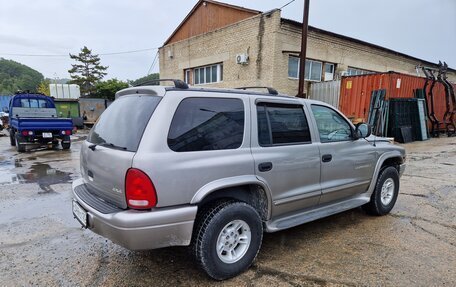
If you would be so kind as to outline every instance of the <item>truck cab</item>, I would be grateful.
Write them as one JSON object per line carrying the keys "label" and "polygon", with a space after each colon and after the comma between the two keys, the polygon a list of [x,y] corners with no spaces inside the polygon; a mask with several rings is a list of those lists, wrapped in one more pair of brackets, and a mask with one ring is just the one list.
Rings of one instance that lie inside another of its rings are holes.
{"label": "truck cab", "polygon": [[34,145],[51,145],[55,147],[60,143],[63,149],[69,149],[71,145],[70,136],[72,134],[73,126],[71,119],[62,118],[58,118],[54,102],[52,98],[41,94],[29,93],[18,93],[10,100],[9,107],[10,139],[11,146],[16,146],[18,152],[24,152],[27,146]]}

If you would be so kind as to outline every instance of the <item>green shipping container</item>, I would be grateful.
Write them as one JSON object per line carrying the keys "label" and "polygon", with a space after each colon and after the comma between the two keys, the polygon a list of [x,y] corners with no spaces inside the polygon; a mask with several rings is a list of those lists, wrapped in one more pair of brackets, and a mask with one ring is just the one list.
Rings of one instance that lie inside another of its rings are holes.
{"label": "green shipping container", "polygon": [[79,112],[79,104],[77,100],[54,100],[57,112],[58,117],[65,118],[73,118],[80,117]]}

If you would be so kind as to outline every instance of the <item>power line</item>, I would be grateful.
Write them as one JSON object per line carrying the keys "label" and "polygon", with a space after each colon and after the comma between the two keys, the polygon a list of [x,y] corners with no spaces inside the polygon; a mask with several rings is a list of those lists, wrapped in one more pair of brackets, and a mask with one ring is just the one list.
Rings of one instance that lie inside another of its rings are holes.
{"label": "power line", "polygon": [[[30,54],[10,53],[0,53],[1,56],[14,56],[35,57],[67,57],[70,55],[66,54]],[[143,49],[124,51],[116,52],[100,53],[96,55],[103,56],[118,55],[123,54],[127,54],[143,52],[157,49],[159,48],[145,48],[147,49]]]}
{"label": "power line", "polygon": [[148,76],[155,66],[156,62],[158,58],[159,52],[158,54],[158,50],[153,61],[147,73]]}
{"label": "power line", "polygon": [[281,10],[290,4],[296,1],[294,0],[291,1],[287,3],[278,9],[280,9]]}

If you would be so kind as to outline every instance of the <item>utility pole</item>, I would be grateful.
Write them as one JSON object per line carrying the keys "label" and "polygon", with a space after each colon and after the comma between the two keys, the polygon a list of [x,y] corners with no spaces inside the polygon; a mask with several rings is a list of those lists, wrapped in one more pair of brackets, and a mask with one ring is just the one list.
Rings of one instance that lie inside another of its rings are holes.
{"label": "utility pole", "polygon": [[305,74],[305,66],[306,54],[307,44],[308,26],[309,4],[310,0],[304,0],[305,4],[304,5],[303,19],[302,28],[302,32],[301,51],[300,55],[299,78],[299,84],[298,93],[297,97],[303,98],[306,97],[305,92],[304,94]]}

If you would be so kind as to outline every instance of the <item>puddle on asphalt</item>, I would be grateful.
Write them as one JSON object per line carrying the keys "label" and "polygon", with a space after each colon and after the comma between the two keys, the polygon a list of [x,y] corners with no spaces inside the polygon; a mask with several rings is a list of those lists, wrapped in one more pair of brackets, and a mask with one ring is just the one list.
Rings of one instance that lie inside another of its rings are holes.
{"label": "puddle on asphalt", "polygon": [[12,173],[11,170],[17,167],[22,167],[19,160],[12,160],[0,161],[0,185],[7,184],[34,183],[38,184],[42,191],[38,193],[42,193],[55,192],[51,187],[51,185],[62,183],[67,183],[72,181],[71,173],[65,172],[52,168],[48,164],[40,163],[34,163],[26,173]]}
{"label": "puddle on asphalt", "polygon": [[87,139],[87,136],[81,136],[79,137],[74,138],[76,139],[72,139],[72,142],[76,142],[83,141]]}
{"label": "puddle on asphalt", "polygon": [[0,185],[5,184],[18,183],[18,178],[16,174],[11,172],[11,170],[17,167],[22,167],[20,160],[10,159],[12,160],[4,160],[0,161]]}

